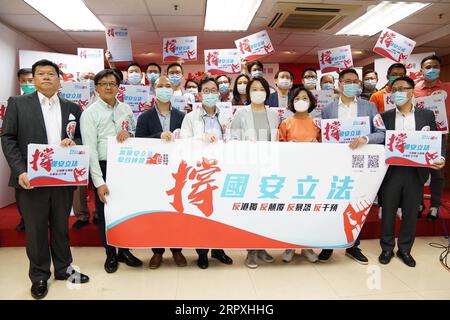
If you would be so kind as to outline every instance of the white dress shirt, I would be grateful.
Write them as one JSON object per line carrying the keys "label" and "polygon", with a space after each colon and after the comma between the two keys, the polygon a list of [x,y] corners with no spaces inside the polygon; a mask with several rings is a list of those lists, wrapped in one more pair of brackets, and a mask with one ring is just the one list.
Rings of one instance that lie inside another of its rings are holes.
{"label": "white dress shirt", "polygon": [[416,130],[415,117],[415,109],[413,106],[412,109],[406,115],[401,112],[396,108],[395,126],[395,130],[401,130],[414,131]]}
{"label": "white dress shirt", "polygon": [[341,99],[342,98],[339,98],[338,105],[338,118],[341,119],[352,119],[357,117],[357,103],[356,98],[348,105],[344,104]]}
{"label": "white dress shirt", "polygon": [[51,98],[48,98],[39,92],[38,93],[39,102],[40,102],[45,124],[46,132],[47,136],[48,144],[59,144],[61,141],[61,129],[62,125],[61,112],[61,108],[59,98],[56,92]]}

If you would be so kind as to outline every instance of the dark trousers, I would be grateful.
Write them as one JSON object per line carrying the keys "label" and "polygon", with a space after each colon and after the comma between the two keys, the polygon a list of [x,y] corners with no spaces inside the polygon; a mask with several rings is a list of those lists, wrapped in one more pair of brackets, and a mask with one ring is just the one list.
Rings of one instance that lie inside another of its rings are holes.
{"label": "dark trousers", "polygon": [[[162,255],[165,251],[165,249],[163,248],[153,248],[152,250],[154,254],[160,254]],[[172,248],[170,249],[172,253],[180,252],[183,250],[180,248]]]}
{"label": "dark trousers", "polygon": [[18,195],[20,189],[19,188],[15,188],[15,194],[16,206],[18,210],[19,214],[21,218],[22,219],[23,219],[23,215],[21,211],[20,204],[18,198],[19,198]]}
{"label": "dark trousers", "polygon": [[[430,207],[434,207],[439,208],[441,204],[441,200],[442,194],[444,190],[445,178],[444,174],[445,170],[445,168],[440,169],[442,170],[435,170],[431,169],[430,172],[431,179],[430,182],[430,192],[431,198],[430,203]],[[442,138],[444,142],[445,147],[447,148],[447,143],[448,139],[447,135],[443,135]],[[441,155],[445,157],[445,154]]]}
{"label": "dark trousers", "polygon": [[[359,248],[358,247],[360,244],[360,234],[362,233],[360,233],[355,241],[353,246],[350,248],[345,249],[347,250],[355,248]],[[333,252],[333,249],[325,249],[321,250],[324,251]]]}
{"label": "dark trousers", "polygon": [[[102,243],[102,244],[106,250],[106,255],[116,254],[116,247],[110,246],[107,244],[106,233],[106,227],[104,209],[104,203],[100,201],[100,199],[97,192],[97,188],[94,187],[95,202],[95,206],[98,217],[98,226]],[[103,179],[106,181],[106,175],[107,161],[99,161]],[[119,252],[125,250],[129,249],[125,249],[119,248]]]}
{"label": "dark trousers", "polygon": [[[65,275],[67,268],[72,264],[72,257],[70,249],[69,234],[69,228],[68,224],[73,198],[73,187],[39,187],[29,190],[19,189],[16,194],[25,224],[26,240],[26,250],[28,258],[30,262],[29,271],[29,277],[33,283],[42,280],[47,281],[50,277],[51,273],[50,271],[51,261],[53,261],[55,275]],[[49,229],[50,231],[50,242],[49,239]]]}
{"label": "dark trousers", "polygon": [[395,227],[396,213],[398,208],[402,208],[402,218],[398,240],[398,247],[400,251],[409,254],[413,245],[415,237],[417,218],[418,220],[418,209],[423,196],[423,184],[420,180],[416,168],[412,167],[392,166],[389,178],[383,182],[382,189],[382,218],[380,244],[383,251],[393,251],[395,244]]}
{"label": "dark trousers", "polygon": [[[197,254],[200,255],[207,255],[209,251],[209,249],[196,249]],[[214,253],[219,254],[225,253],[223,249],[212,249],[211,251],[214,255]]]}

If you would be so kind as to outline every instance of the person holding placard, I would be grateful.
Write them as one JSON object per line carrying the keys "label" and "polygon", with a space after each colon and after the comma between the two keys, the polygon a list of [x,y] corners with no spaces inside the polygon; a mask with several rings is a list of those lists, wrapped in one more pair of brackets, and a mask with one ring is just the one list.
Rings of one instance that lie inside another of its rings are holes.
{"label": "person holding placard", "polygon": [[[415,267],[416,262],[411,255],[411,250],[414,243],[417,219],[417,210],[423,197],[423,187],[429,175],[430,169],[426,167],[396,166],[392,165],[388,169],[381,187],[382,213],[380,244],[382,251],[379,257],[380,264],[388,264],[394,255],[395,239],[395,219],[398,208],[402,209],[402,219],[397,243],[398,247],[397,255],[408,267]],[[437,131],[437,127],[434,113],[430,110],[414,107],[413,102],[415,82],[409,77],[401,77],[396,79],[391,83],[392,97],[396,107],[381,114],[386,130],[427,131]],[[431,169],[436,170],[443,169],[446,159],[442,157],[434,160]],[[445,150],[444,144],[442,144],[442,155]]]}
{"label": "person holding placard", "polygon": [[405,65],[401,63],[393,63],[388,69],[386,77],[388,81],[384,88],[376,92],[371,96],[369,101],[375,104],[379,112],[381,113],[385,111],[385,94],[391,94],[391,87],[394,80],[400,77],[406,76],[407,71]]}
{"label": "person holding placard", "polygon": [[[362,83],[355,69],[347,69],[339,72],[339,87],[340,95],[339,99],[330,104],[322,110],[322,119],[351,119],[359,117],[369,117],[370,127],[370,133],[366,136],[354,138],[349,146],[352,150],[368,143],[373,144],[380,144],[384,143],[385,137],[385,131],[379,120],[380,116],[374,104],[365,100],[356,98],[362,91]],[[361,264],[368,264],[368,259],[364,256],[359,248],[360,241],[358,236],[352,248],[346,249],[346,255]],[[320,262],[327,262],[331,257],[333,250],[329,249],[323,249],[319,256]]]}
{"label": "person holding placard", "polygon": [[291,98],[290,91],[293,85],[294,76],[291,72],[287,70],[281,69],[275,75],[276,92],[271,93],[267,101],[269,107],[283,108],[287,108],[288,102]]}
{"label": "person holding placard", "polygon": [[244,74],[242,74],[237,76],[234,82],[233,91],[233,96],[232,105],[237,105],[239,106],[246,105],[250,104],[250,100],[248,96],[247,95],[247,85],[250,80],[248,76]]}
{"label": "person holding placard", "polygon": [[[442,61],[437,55],[432,55],[424,58],[421,62],[421,72],[423,76],[423,80],[416,84],[414,91],[415,97],[421,97],[433,95],[439,93],[446,95],[445,101],[448,123],[450,119],[450,83],[441,81],[440,78],[440,73]],[[439,208],[441,204],[441,198],[444,188],[445,178],[444,173],[444,169],[440,170],[433,170],[430,172],[431,176],[430,189],[431,196],[430,209],[427,215],[427,220],[434,221],[439,217]],[[448,134],[444,134],[442,136],[445,146],[447,146],[448,138],[447,140]]]}
{"label": "person holding placard", "polygon": [[105,249],[106,257],[104,268],[107,273],[113,273],[117,271],[119,262],[123,262],[132,267],[140,267],[143,263],[131,253],[129,249],[121,248],[117,252],[115,247],[108,245],[106,237],[106,226],[104,208],[109,190],[106,182],[107,156],[107,141],[109,136],[116,136],[117,141],[120,143],[133,136],[136,125],[133,114],[130,106],[117,100],[118,88],[120,83],[120,79],[116,72],[110,69],[106,69],[96,74],[94,81],[98,95],[98,99],[87,109],[83,113],[81,117],[81,130],[84,144],[89,146],[90,154],[90,174],[95,190],[94,194],[95,198],[95,205],[98,216],[98,225],[102,243]]}
{"label": "person holding placard", "polygon": [[[202,98],[202,107],[191,112],[185,116],[181,127],[180,138],[185,139],[192,138],[201,140],[208,143],[213,143],[220,140],[223,140],[225,136],[225,128],[226,120],[216,105],[219,100],[219,87],[216,81],[212,78],[205,78],[199,83],[199,88]],[[208,256],[209,249],[196,249],[199,256],[197,264],[201,269],[205,269],[209,267]],[[225,264],[232,264],[233,260],[228,256],[225,253],[223,249],[212,249],[211,256],[216,259]]]}
{"label": "person holding placard", "polygon": [[48,60],[39,60],[31,66],[35,85],[37,91],[31,94],[9,98],[3,125],[3,132],[1,138],[3,152],[11,170],[9,185],[17,190],[17,198],[23,216],[27,241],[26,246],[27,255],[30,262],[29,269],[29,276],[32,282],[31,295],[36,299],[43,299],[48,293],[47,282],[51,275],[50,267],[53,260],[55,280],[68,280],[73,283],[85,283],[89,281],[89,277],[77,271],[71,266],[72,260],[69,239],[69,218],[72,205],[74,187],[70,186],[62,187],[31,187],[28,178],[27,169],[28,165],[27,156],[27,148],[30,143],[57,145],[68,147],[81,143],[81,138],[79,122],[81,112],[79,106],[58,96],[58,89],[60,84],[59,67],[54,63]]}

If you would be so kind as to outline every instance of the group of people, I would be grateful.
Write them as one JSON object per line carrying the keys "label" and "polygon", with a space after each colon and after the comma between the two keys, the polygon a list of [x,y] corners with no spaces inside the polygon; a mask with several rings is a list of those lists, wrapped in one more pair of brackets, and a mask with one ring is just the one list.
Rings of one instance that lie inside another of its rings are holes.
{"label": "group of people", "polygon": [[[96,219],[106,256],[104,267],[107,273],[117,272],[120,262],[132,267],[140,267],[143,263],[126,248],[118,248],[108,245],[105,233],[104,204],[108,201],[107,170],[107,138],[114,135],[119,143],[132,137],[153,138],[171,141],[175,139],[200,139],[206,143],[214,143],[220,140],[321,142],[320,124],[310,114],[318,106],[313,91],[319,82],[321,90],[335,90],[336,100],[321,110],[322,119],[370,117],[370,135],[355,138],[349,145],[353,150],[367,144],[385,144],[385,130],[437,130],[434,112],[424,109],[414,108],[413,96],[429,94],[439,89],[447,92],[447,111],[450,104],[449,84],[439,81],[440,58],[433,55],[422,60],[423,80],[417,84],[407,76],[404,64],[393,64],[387,72],[388,83],[381,91],[376,90],[378,75],[372,70],[365,71],[361,80],[354,69],[347,69],[340,72],[337,80],[326,74],[318,82],[316,68],[307,68],[302,75],[302,85],[293,88],[294,75],[289,70],[279,70],[275,76],[276,90],[271,93],[269,84],[264,77],[264,68],[262,62],[254,61],[244,65],[244,73],[235,78],[233,88],[229,76],[205,77],[198,83],[191,79],[184,81],[183,64],[171,63],[163,75],[161,66],[153,62],[143,69],[134,62],[128,67],[126,79],[112,66],[95,74],[81,74],[81,79],[93,79],[97,98],[83,113],[78,105],[57,96],[60,83],[59,67],[49,60],[39,60],[31,68],[32,81],[23,76],[23,69],[18,75],[24,95],[9,98],[1,140],[4,153],[11,168],[10,186],[15,188],[18,208],[21,213],[27,238],[27,253],[30,263],[31,295],[38,300],[48,293],[47,280],[51,277],[50,264],[53,259],[55,279],[83,283],[89,281],[89,277],[71,268],[72,258],[70,253],[68,224],[72,203],[86,203],[86,189],[74,194],[74,187],[53,187],[31,188],[27,176],[27,147],[28,143],[59,144],[66,147],[82,144],[89,147],[90,159],[90,176],[94,190]],[[402,221],[399,235],[397,256],[408,266],[414,267],[416,263],[411,254],[417,221],[423,197],[423,186],[431,171],[432,177],[432,207],[428,215],[429,220],[437,219],[443,185],[444,157],[436,161],[431,168],[390,166],[377,196],[382,212],[379,263],[388,264],[394,255],[395,241],[395,220],[398,209],[402,210]],[[143,82],[143,73],[156,98],[154,107],[148,108],[136,120],[130,107],[117,99],[119,84],[124,83],[138,85]],[[259,260],[269,263],[275,260],[267,251],[249,249],[245,263],[250,268],[258,267]],[[201,107],[180,111],[171,106],[171,98],[183,95],[201,103]],[[230,101],[235,105],[241,105],[230,124],[226,126],[224,116],[216,104],[221,101]],[[302,254],[311,262],[327,262],[332,255],[333,250],[323,249],[318,256],[312,249],[303,249]],[[367,264],[368,260],[359,247],[359,237],[351,248],[346,249],[347,256],[362,264]],[[165,248],[154,248],[149,264],[151,270],[160,267]],[[225,264],[232,264],[233,260],[220,248],[213,248],[210,256]],[[182,267],[188,265],[181,248],[170,248],[176,266]],[[208,249],[197,249],[198,256],[197,265],[203,269],[208,268]],[[391,93],[396,108],[384,112],[383,92]],[[287,108],[292,114],[280,123],[279,115],[272,107]],[[293,261],[295,250],[287,248],[282,254],[282,260],[287,263]],[[89,223],[89,213],[78,214],[77,229]],[[66,132],[69,117],[77,124],[74,136],[70,138]],[[446,139],[443,139],[442,155],[445,155]],[[46,235],[50,227],[50,240]]]}

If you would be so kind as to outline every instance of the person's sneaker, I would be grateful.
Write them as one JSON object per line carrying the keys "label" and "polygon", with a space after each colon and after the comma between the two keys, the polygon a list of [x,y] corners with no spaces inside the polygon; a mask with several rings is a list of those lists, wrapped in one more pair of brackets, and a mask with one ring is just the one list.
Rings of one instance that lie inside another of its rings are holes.
{"label": "person's sneaker", "polygon": [[439,216],[439,209],[435,207],[431,207],[426,217],[426,220],[432,222],[437,220]]}
{"label": "person's sneaker", "polygon": [[84,227],[88,225],[89,225],[89,221],[88,220],[84,221],[78,220],[72,225],[72,228],[75,230],[79,230]]}
{"label": "person's sneaker", "polygon": [[252,250],[248,252],[246,260],[246,266],[249,268],[253,269],[258,267],[257,258],[257,252],[256,250]]}
{"label": "person's sneaker", "polygon": [[324,263],[327,262],[328,262],[332,255],[333,251],[332,249],[323,249],[320,253],[318,257],[319,261]]}
{"label": "person's sneaker", "polygon": [[257,257],[263,261],[267,263],[271,263],[274,262],[274,258],[265,250],[257,250]]}
{"label": "person's sneaker", "polygon": [[361,264],[366,265],[368,264],[368,259],[362,254],[361,249],[360,249],[357,247],[351,247],[353,248],[346,249],[346,251],[345,255],[356,261]]}
{"label": "person's sneaker", "polygon": [[314,263],[318,261],[318,255],[311,249],[303,249],[302,248],[301,253],[309,262]]}
{"label": "person's sneaker", "polygon": [[291,262],[295,254],[295,250],[293,249],[286,249],[283,253],[282,257],[282,261],[287,263]]}

